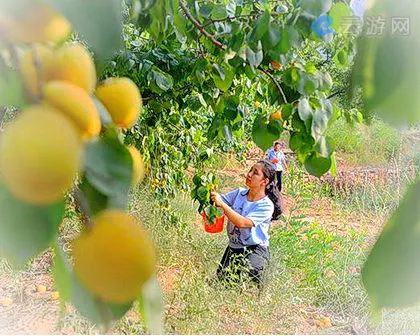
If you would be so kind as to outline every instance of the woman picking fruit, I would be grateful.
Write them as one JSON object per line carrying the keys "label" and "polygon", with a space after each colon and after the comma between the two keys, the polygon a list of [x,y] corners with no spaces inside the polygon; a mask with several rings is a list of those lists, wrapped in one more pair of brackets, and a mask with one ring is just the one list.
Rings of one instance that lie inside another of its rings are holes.
{"label": "woman picking fruit", "polygon": [[216,274],[221,278],[241,279],[244,274],[248,274],[253,282],[261,284],[263,270],[269,262],[269,227],[272,220],[278,219],[282,212],[283,205],[281,196],[275,183],[275,169],[273,164],[265,160],[260,160],[251,168],[246,177],[246,188],[238,188],[226,194],[221,195],[215,192],[211,192],[211,198],[215,205],[222,208],[228,220],[227,231],[229,242]]}

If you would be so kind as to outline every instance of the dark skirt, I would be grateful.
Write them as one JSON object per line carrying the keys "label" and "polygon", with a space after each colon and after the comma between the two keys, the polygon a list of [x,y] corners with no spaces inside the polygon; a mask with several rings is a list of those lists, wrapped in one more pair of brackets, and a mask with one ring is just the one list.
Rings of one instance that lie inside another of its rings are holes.
{"label": "dark skirt", "polygon": [[253,245],[242,248],[236,249],[228,246],[225,251],[217,270],[217,274],[219,278],[233,283],[237,283],[247,279],[247,278],[261,285],[263,272],[269,261],[269,251],[268,247],[257,245]]}

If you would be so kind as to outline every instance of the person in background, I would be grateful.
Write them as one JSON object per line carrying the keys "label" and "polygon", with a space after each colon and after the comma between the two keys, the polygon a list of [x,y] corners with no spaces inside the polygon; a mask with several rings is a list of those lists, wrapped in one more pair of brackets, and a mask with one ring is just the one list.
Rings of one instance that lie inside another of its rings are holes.
{"label": "person in background", "polygon": [[269,150],[266,155],[266,159],[274,164],[275,166],[278,190],[281,192],[282,188],[282,176],[283,168],[287,169],[287,166],[286,157],[284,153],[281,149],[281,143],[279,142],[275,142],[274,147]]}
{"label": "person in background", "polygon": [[222,208],[226,217],[228,218],[227,231],[229,242],[218,268],[217,274],[220,279],[226,279],[234,273],[237,277],[233,277],[234,281],[239,280],[245,271],[255,283],[261,285],[263,271],[269,261],[269,228],[272,220],[278,219],[283,210],[282,198],[275,183],[275,168],[273,164],[265,160],[259,160],[246,175],[246,188],[238,188],[228,193],[220,195],[216,192],[211,192],[211,198],[215,205]]}

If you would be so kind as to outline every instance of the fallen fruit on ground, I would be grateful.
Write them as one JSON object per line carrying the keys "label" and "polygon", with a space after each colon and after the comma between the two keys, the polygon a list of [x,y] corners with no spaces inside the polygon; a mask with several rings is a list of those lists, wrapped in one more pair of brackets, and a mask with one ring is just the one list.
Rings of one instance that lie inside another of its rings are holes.
{"label": "fallen fruit on ground", "polygon": [[125,303],[135,299],[139,295],[144,284],[151,276],[155,269],[155,253],[151,240],[136,219],[121,210],[106,210],[93,219],[93,228],[82,233],[73,243],[74,270],[77,277],[84,286],[103,301],[113,303]]}
{"label": "fallen fruit on ground", "polygon": [[0,301],[0,305],[7,306],[13,303],[13,299],[9,298],[1,298]]}
{"label": "fallen fruit on ground", "polygon": [[38,285],[37,290],[37,292],[43,294],[41,293],[45,293],[47,290],[46,286],[42,285]]}
{"label": "fallen fruit on ground", "polygon": [[58,291],[54,291],[56,292],[51,293],[50,299],[53,300],[58,300],[60,297],[60,295]]}

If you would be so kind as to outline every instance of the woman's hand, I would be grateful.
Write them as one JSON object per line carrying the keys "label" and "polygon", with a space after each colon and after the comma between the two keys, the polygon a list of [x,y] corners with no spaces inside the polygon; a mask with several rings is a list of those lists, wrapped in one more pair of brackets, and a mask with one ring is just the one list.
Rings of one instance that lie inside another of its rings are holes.
{"label": "woman's hand", "polygon": [[224,202],[223,201],[221,197],[217,192],[213,191],[211,193],[211,200],[214,202],[215,206],[221,207]]}

